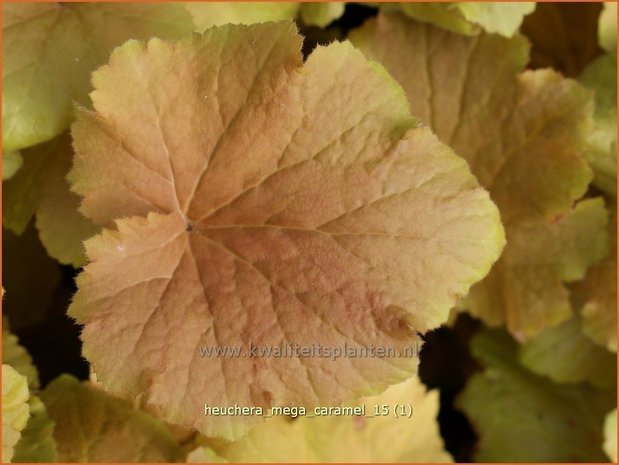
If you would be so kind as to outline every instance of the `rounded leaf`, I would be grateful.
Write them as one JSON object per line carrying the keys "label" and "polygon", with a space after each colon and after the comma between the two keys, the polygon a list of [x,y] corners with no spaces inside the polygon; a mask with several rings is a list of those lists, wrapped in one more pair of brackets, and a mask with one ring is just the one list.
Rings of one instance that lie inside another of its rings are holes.
{"label": "rounded leaf", "polygon": [[[90,261],[77,281],[79,289],[68,312],[83,326],[84,353],[107,390],[124,395],[142,395],[169,421],[230,439],[241,436],[259,417],[205,417],[199,406],[331,405],[376,392],[413,374],[416,364],[415,357],[283,357],[227,354],[227,350],[283,347],[384,347],[401,354],[417,340],[416,331],[424,332],[443,323],[455,301],[488,272],[505,242],[496,207],[469,171],[466,163],[411,117],[402,90],[379,65],[368,61],[347,42],[317,48],[303,64],[300,38],[292,22],[213,28],[202,35],[173,44],[154,39],[147,43],[129,42],[114,52],[109,63],[93,74],[95,113],[82,112],[72,131],[77,155],[71,177],[74,189],[84,197],[80,209],[97,223],[109,225],[117,217],[116,228],[85,242]],[[208,357],[212,347],[225,352]]]}

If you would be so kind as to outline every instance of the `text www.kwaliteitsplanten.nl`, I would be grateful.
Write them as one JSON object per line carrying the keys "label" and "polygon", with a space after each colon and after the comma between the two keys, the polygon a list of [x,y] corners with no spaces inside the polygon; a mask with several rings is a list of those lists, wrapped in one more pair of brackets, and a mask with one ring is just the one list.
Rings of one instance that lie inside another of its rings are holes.
{"label": "text www.kwaliteitsplanten.nl", "polygon": [[391,346],[379,346],[371,344],[367,346],[352,345],[347,343],[335,346],[326,346],[316,343],[310,345],[286,344],[274,346],[255,345],[250,343],[245,346],[199,346],[198,350],[203,358],[307,358],[327,358],[333,360],[341,358],[410,358],[419,357],[420,348],[417,343],[399,348]]}

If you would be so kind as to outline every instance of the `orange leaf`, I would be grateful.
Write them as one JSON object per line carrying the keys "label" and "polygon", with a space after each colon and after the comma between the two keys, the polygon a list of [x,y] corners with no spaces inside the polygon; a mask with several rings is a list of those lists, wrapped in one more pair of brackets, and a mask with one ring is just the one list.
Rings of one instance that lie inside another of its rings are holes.
{"label": "orange leaf", "polygon": [[376,392],[413,374],[417,360],[399,357],[202,357],[199,348],[298,345],[388,347],[400,352],[416,342],[415,330],[423,332],[444,322],[455,300],[486,274],[503,247],[504,237],[496,208],[463,161],[410,116],[403,91],[379,65],[368,61],[348,43],[317,48],[304,64],[300,55],[301,39],[291,22],[215,28],[183,42],[128,42],[113,53],[109,64],[93,74],[95,112],[82,112],[73,129],[77,156],[71,177],[74,189],[83,196],[82,211],[96,222],[107,225],[116,217],[117,231],[107,230],[85,244],[91,262],[77,280],[79,289],[69,312],[83,327],[84,352],[107,390],[131,396],[142,394],[169,421],[198,429],[204,434],[231,439],[242,435],[259,417],[205,416],[203,406],[329,405]]}

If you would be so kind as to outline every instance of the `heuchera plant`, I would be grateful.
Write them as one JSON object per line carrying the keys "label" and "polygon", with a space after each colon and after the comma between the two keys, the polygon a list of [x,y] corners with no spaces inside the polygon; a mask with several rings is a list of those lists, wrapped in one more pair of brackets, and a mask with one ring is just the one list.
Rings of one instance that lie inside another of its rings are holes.
{"label": "heuchera plant", "polygon": [[[600,461],[616,458],[616,173],[616,4],[579,5],[585,27],[572,27],[575,6],[533,3],[194,3],[3,3],[3,287],[3,462],[303,462]],[[400,355],[415,346],[414,356],[256,356],[233,348],[350,347],[390,348]],[[87,367],[47,363],[41,353],[56,350],[86,359]],[[37,328],[70,327],[70,320],[81,333],[34,342]],[[548,45],[546,26],[563,31],[556,50]],[[457,408],[470,422],[463,426],[449,424]],[[287,415],[269,415],[273,407],[289,407]],[[211,414],[228,408],[252,414]],[[442,342],[458,340],[462,350]]]}

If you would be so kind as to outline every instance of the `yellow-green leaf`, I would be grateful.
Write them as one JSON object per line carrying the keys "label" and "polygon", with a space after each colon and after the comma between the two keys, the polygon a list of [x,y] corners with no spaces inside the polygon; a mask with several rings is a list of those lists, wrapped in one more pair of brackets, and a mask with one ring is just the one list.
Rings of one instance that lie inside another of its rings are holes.
{"label": "yellow-green leaf", "polygon": [[107,59],[112,49],[129,39],[145,39],[154,36],[165,38],[178,38],[191,32],[192,24],[190,16],[182,4],[164,3],[12,3],[2,2],[3,32],[2,102],[3,150],[10,151],[34,145],[49,140],[67,129],[73,119],[73,102],[86,103],[90,85],[90,73]]}
{"label": "yellow-green leaf", "polygon": [[299,12],[300,4],[291,2],[189,2],[185,4],[192,17],[195,25],[196,31],[202,32],[213,26],[219,26],[227,24],[240,24],[249,25],[257,23],[272,21],[277,21],[295,18]]}
{"label": "yellow-green leaf", "polygon": [[536,6],[536,2],[462,2],[455,4],[469,22],[480,25],[485,32],[492,33],[496,33],[508,37],[512,36],[518,29],[525,16],[533,12]]}
{"label": "yellow-green leaf", "polygon": [[28,384],[30,390],[35,390],[39,388],[39,382],[38,371],[34,365],[31,357],[24,347],[21,346],[17,337],[9,331],[8,320],[3,320],[2,335],[2,363],[11,366],[19,373],[27,378]]}
{"label": "yellow-green leaf", "polygon": [[375,358],[233,357],[201,357],[199,347],[298,346],[383,346],[402,352],[417,341],[416,331],[424,332],[443,323],[455,301],[488,272],[505,243],[496,208],[460,158],[410,115],[402,90],[379,64],[369,62],[347,42],[317,48],[304,63],[300,52],[302,39],[291,21],[247,26],[214,27],[203,35],[172,44],[157,40],[125,43],[93,76],[95,113],[82,112],[72,131],[77,154],[71,177],[75,191],[84,196],[80,210],[97,223],[116,226],[85,243],[91,262],[77,279],[79,289],[68,312],[83,326],[84,352],[107,391],[137,395],[144,393],[167,421],[196,429],[208,435],[237,439],[260,417],[205,417],[195,405],[330,405],[377,392],[414,374],[417,361],[406,357]]}
{"label": "yellow-green leaf", "polygon": [[474,2],[440,3],[409,2],[400,4],[403,12],[407,15],[420,21],[428,22],[445,29],[458,33],[469,35],[474,35],[484,31],[510,37],[517,31],[525,16],[535,10],[535,2]]}
{"label": "yellow-green leaf", "polygon": [[325,27],[342,16],[345,9],[345,2],[335,2],[313,3],[309,2],[307,3],[301,3],[299,15],[300,19],[304,24],[314,26]]}
{"label": "yellow-green leaf", "polygon": [[492,325],[506,324],[511,331],[528,337],[571,317],[572,312],[565,283],[582,278],[589,266],[602,258],[606,251],[606,211],[600,198],[575,204],[586,191],[593,174],[581,154],[592,129],[592,94],[574,81],[563,78],[553,70],[522,71],[528,59],[527,41],[519,35],[511,39],[483,33],[475,37],[458,35],[396,15],[382,14],[351,34],[351,39],[371,58],[378,60],[390,71],[406,91],[413,113],[430,126],[440,138],[468,161],[471,169],[499,207],[507,236],[507,245],[501,258],[485,280],[473,286],[466,304],[469,311]]}
{"label": "yellow-green leaf", "polygon": [[589,270],[584,280],[577,283],[573,287],[576,305],[583,317],[583,332],[594,341],[612,351],[617,352],[617,236],[616,223],[617,219],[616,206],[614,202],[610,208],[611,212],[608,226],[611,247],[605,258]]}
{"label": "yellow-green leaf", "polygon": [[19,169],[23,163],[23,159],[19,151],[10,151],[2,153],[2,179],[3,181],[11,178]]}
{"label": "yellow-green leaf", "polygon": [[7,463],[12,461],[15,446],[20,439],[22,431],[25,427],[29,417],[29,410],[28,401],[29,395],[27,379],[10,366],[2,364],[2,462]]}
{"label": "yellow-green leaf", "polygon": [[614,56],[617,46],[617,2],[604,2],[603,8],[599,18],[598,27],[598,37],[600,45],[607,51],[612,53]]}
{"label": "yellow-green leaf", "polygon": [[549,221],[534,216],[507,225],[508,244],[501,259],[483,282],[473,287],[464,304],[467,311],[482,318],[489,325],[506,325],[514,334],[525,338],[537,335],[545,328],[554,326],[572,317],[573,312],[566,283],[582,279],[589,266],[604,257],[608,250],[608,236],[607,231],[608,215],[602,198],[584,200],[576,204],[575,208],[562,217]]}
{"label": "yellow-green leaf", "polygon": [[482,31],[478,25],[473,24],[466,20],[456,3],[434,3],[420,2],[418,3],[403,3],[400,8],[404,14],[419,21],[429,23],[441,28],[457,33],[469,35],[475,35]]}
{"label": "yellow-green leaf", "polygon": [[70,191],[68,183],[65,178],[70,168],[73,153],[69,134],[65,133],[48,142],[24,150],[25,163],[21,170],[10,180],[3,184],[3,225],[20,235],[32,217],[36,213],[36,225],[42,242],[49,254],[63,264],[70,264],[76,267],[81,266],[85,260],[83,241],[96,233],[98,229],[78,211],[79,197]]}
{"label": "yellow-green leaf", "polygon": [[45,406],[38,396],[32,396],[29,401],[30,417],[26,426],[22,432],[22,436],[15,449],[15,454],[13,458],[13,463],[53,463],[58,461],[56,445],[53,435],[54,429],[54,423],[49,417]]}
{"label": "yellow-green leaf", "polygon": [[570,320],[564,322],[555,327],[545,329],[537,336],[523,345],[520,349],[519,356],[522,364],[532,371],[541,375],[546,376],[558,383],[571,383],[588,382],[597,387],[607,389],[616,385],[617,372],[616,367],[617,360],[615,354],[596,344],[583,334],[582,327],[582,322],[579,317],[575,317]]}
{"label": "yellow-green leaf", "polygon": [[472,339],[472,353],[485,367],[483,372],[474,375],[456,401],[458,407],[464,411],[472,422],[478,436],[474,460],[483,462],[605,462],[605,456],[602,450],[604,416],[616,404],[614,391],[599,391],[585,384],[572,385],[556,384],[546,378],[529,372],[518,363],[516,342],[505,332],[498,330],[483,330]]}
{"label": "yellow-green leaf", "polygon": [[42,393],[42,399],[46,406],[49,416],[54,422],[54,438],[57,443],[58,462],[174,462],[178,460],[180,451],[179,446],[165,426],[157,419],[135,408],[127,401],[112,397],[96,387],[81,382],[69,375],[63,375],[50,383]]}
{"label": "yellow-green leaf", "polygon": [[604,427],[604,443],[603,447],[606,454],[611,460],[613,462],[617,463],[617,409],[615,409],[607,415],[605,420]]}
{"label": "yellow-green leaf", "polygon": [[[196,463],[200,462],[227,461],[235,463],[252,462],[290,463],[295,462],[309,463],[350,462],[362,463],[423,462],[451,462],[452,458],[444,449],[438,426],[439,392],[435,391],[428,392],[416,376],[404,382],[390,387],[380,395],[367,398],[349,405],[353,407],[363,406],[366,416],[317,416],[310,410],[307,415],[292,420],[288,417],[275,417],[254,429],[244,438],[232,443],[214,442],[191,453],[187,461]],[[386,415],[375,416],[376,410],[382,413],[385,405],[388,411]],[[408,418],[409,408],[412,408],[412,416]],[[399,417],[394,416],[399,411]]]}
{"label": "yellow-green leaf", "polygon": [[617,167],[617,67],[616,55],[612,53],[598,58],[585,69],[580,79],[584,85],[595,91],[595,128],[589,139],[589,146],[585,154],[595,174],[594,183],[599,188],[616,197]]}

